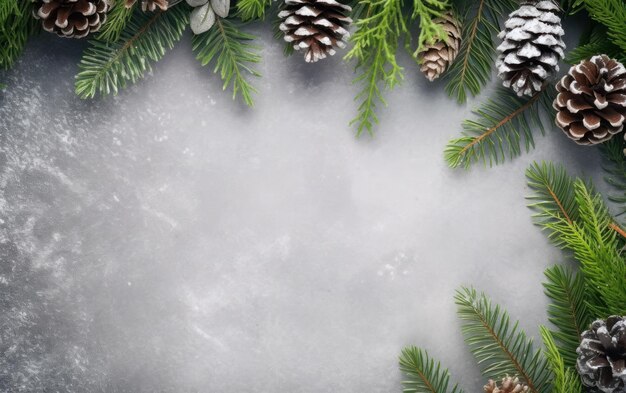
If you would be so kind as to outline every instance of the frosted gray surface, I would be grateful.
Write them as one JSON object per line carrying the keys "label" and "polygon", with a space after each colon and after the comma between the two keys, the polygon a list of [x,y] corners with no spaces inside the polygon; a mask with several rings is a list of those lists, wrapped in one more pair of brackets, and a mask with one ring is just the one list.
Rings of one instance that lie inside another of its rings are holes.
{"label": "frosted gray surface", "polygon": [[400,392],[397,358],[403,346],[422,345],[447,365],[468,391],[481,391],[482,379],[461,338],[452,297],[459,285],[475,285],[503,304],[532,336],[546,319],[541,283],[543,268],[564,258],[531,223],[523,170],[534,160],[551,159],[566,164],[574,174],[599,165],[595,151],[575,146],[556,130],[539,139],[536,151],[494,169],[449,170],[441,152],[473,105],[462,108],[446,97],[441,84],[429,85],[407,58],[405,83],[391,94],[376,137],[356,138],[347,124],[355,112],[353,71],[338,58],[311,66],[296,57],[286,59],[269,31],[261,30],[264,59],[255,110],[246,109],[221,90],[221,81],[193,59],[188,36],[141,82],[111,99],[83,101],[73,96],[73,80],[82,44],[45,35],[34,40],[17,66],[6,78],[8,87],[0,97],[0,216],[2,316],[0,380],[1,391],[124,392]]}

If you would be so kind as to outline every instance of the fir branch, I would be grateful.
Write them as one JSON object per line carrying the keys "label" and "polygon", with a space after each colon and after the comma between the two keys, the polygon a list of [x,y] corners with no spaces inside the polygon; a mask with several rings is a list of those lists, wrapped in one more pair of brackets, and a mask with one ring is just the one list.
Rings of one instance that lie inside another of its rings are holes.
{"label": "fir branch", "polygon": [[99,40],[107,42],[113,42],[118,41],[123,31],[133,14],[133,10],[135,7],[136,3],[129,7],[126,6],[124,1],[118,1],[112,5],[112,9],[108,12],[106,21],[102,27],[102,29],[98,35]]}
{"label": "fir branch", "polygon": [[364,0],[368,10],[366,15],[356,22],[356,31],[352,37],[353,47],[345,56],[346,60],[356,59],[355,70],[360,73],[354,81],[354,83],[361,85],[362,89],[354,99],[360,102],[358,109],[358,114],[349,124],[357,124],[357,135],[361,135],[365,129],[371,134],[373,133],[373,125],[378,123],[376,108],[378,102],[386,105],[381,88],[381,82],[388,89],[392,89],[403,80],[403,68],[398,65],[396,59],[396,54],[399,39],[408,32],[402,9],[402,0]]}
{"label": "fir branch", "polygon": [[[491,70],[494,63],[495,47],[492,37],[499,32],[498,18],[502,15],[506,15],[516,8],[516,2],[512,0],[479,0],[475,2],[463,2],[465,8],[456,12],[460,15],[473,15],[465,18],[462,44],[459,54],[446,74],[447,83],[446,92],[451,96],[455,97],[460,104],[466,102],[468,95],[476,96],[491,77]],[[476,4],[476,8],[472,8],[472,4]]]}
{"label": "fir branch", "polygon": [[544,273],[548,281],[544,283],[545,293],[551,300],[548,310],[549,320],[557,329],[551,335],[558,344],[558,350],[563,363],[568,367],[575,367],[576,361],[576,349],[580,342],[580,336],[591,322],[593,317],[589,312],[587,307],[586,288],[582,273],[574,273],[569,269],[558,265],[548,268]]}
{"label": "fir branch", "polygon": [[119,40],[113,43],[96,40],[90,42],[90,47],[86,49],[79,64],[79,72],[76,78],[75,87],[76,93],[82,98],[91,98],[98,94],[104,95],[115,94],[129,82],[134,83],[143,76],[145,72],[151,70],[150,61],[157,61],[162,58],[167,50],[172,48],[181,37],[188,22],[189,8],[178,6],[166,12],[146,13],[136,9],[131,19],[123,30]]}
{"label": "fir branch", "polygon": [[552,334],[548,329],[542,326],[540,327],[540,331],[545,347],[544,351],[549,367],[554,375],[554,379],[552,385],[551,393],[582,393],[583,389],[581,383],[580,378],[574,368],[570,367],[566,367],[564,360],[561,356],[562,352],[560,347],[556,343]]}
{"label": "fir branch", "polygon": [[14,63],[21,54],[29,38],[39,31],[39,21],[32,17],[32,12],[33,3],[29,1],[0,0],[0,69],[8,69],[12,67]]}
{"label": "fir branch", "polygon": [[606,26],[608,30],[607,34],[614,44],[621,48],[622,53],[626,52],[626,2],[623,0],[583,0],[584,5],[590,16],[597,22]]}
{"label": "fir branch", "polygon": [[[562,189],[557,196],[559,200],[565,200],[573,194],[577,211],[576,219],[568,219],[559,209],[555,209],[554,201],[547,199],[542,202],[541,197],[550,194],[546,186],[538,182],[529,185],[535,190],[541,190],[532,197],[536,201],[530,206],[534,207],[536,223],[548,232],[548,237],[560,248],[571,251],[574,257],[581,264],[581,270],[587,284],[587,306],[595,315],[620,315],[626,312],[626,281],[622,278],[626,277],[626,267],[621,252],[621,238],[617,237],[618,232],[613,229],[613,220],[603,202],[601,195],[595,192],[592,187],[579,178],[565,183],[571,184],[571,189]],[[540,166],[530,167],[529,172],[546,170]],[[532,175],[536,177],[550,178],[546,173]],[[551,190],[560,189],[553,182],[549,184]]]}
{"label": "fir branch", "polygon": [[455,299],[458,309],[458,313],[463,323],[462,330],[466,341],[481,367],[484,377],[494,379],[505,375],[516,375],[528,385],[530,393],[548,393],[550,388],[551,372],[547,367],[547,363],[541,352],[533,348],[533,343],[519,327],[517,322],[512,325],[509,315],[498,305],[494,306],[484,294],[478,294],[475,289],[467,288],[458,289]]}
{"label": "fir branch", "polygon": [[266,11],[272,4],[272,0],[239,0],[236,4],[238,15],[242,21],[246,21],[258,19],[264,19]]}
{"label": "fir branch", "polygon": [[436,42],[447,38],[447,33],[440,24],[433,22],[437,18],[442,17],[444,12],[450,8],[448,0],[413,0],[413,10],[412,19],[419,19],[420,31],[418,38],[418,44],[417,49],[413,52],[413,57],[416,58],[426,45],[430,45]]}
{"label": "fir branch", "polygon": [[600,147],[603,158],[603,168],[606,174],[604,178],[607,183],[612,186],[614,192],[608,193],[608,199],[616,205],[618,217],[626,213],[626,157],[624,154],[624,149],[626,145],[621,137],[616,137],[604,143]]}
{"label": "fir branch", "polygon": [[520,155],[522,151],[522,141],[526,152],[534,147],[533,131],[538,130],[543,134],[544,127],[540,114],[540,107],[550,108],[553,93],[548,88],[528,99],[519,97],[510,89],[498,87],[491,99],[482,104],[480,108],[474,111],[476,119],[466,120],[462,123],[463,130],[462,137],[451,140],[448,144],[444,152],[445,159],[451,167],[460,167],[469,168],[472,163],[479,161],[491,165],[502,163],[508,158],[513,158]]}
{"label": "fir branch", "polygon": [[429,356],[427,351],[412,346],[403,349],[399,361],[401,371],[405,373],[408,379],[402,382],[404,387],[403,392],[408,393],[464,393],[456,384],[449,391],[450,379],[450,372],[446,369],[442,369],[440,362],[436,362]]}
{"label": "fir branch", "polygon": [[[527,169],[526,174],[529,188],[533,190],[534,194],[526,198],[531,201],[529,207],[539,212],[532,216],[540,226],[552,221],[554,216],[566,220],[569,224],[578,219],[578,208],[576,204],[575,195],[573,191],[575,179],[569,176],[562,165],[556,166],[551,163],[544,162],[540,163],[534,163]],[[550,211],[550,216],[542,213],[546,211]]]}
{"label": "fir branch", "polygon": [[203,66],[214,62],[214,73],[218,73],[223,81],[223,89],[226,90],[232,83],[233,99],[239,94],[246,105],[253,106],[252,94],[257,91],[248,80],[249,76],[260,77],[259,73],[251,67],[251,64],[257,63],[262,59],[256,52],[259,48],[250,43],[255,37],[250,34],[240,31],[238,25],[227,19],[217,18],[214,28],[203,34],[194,36],[193,43],[193,48],[197,58]]}
{"label": "fir branch", "polygon": [[612,42],[606,39],[607,30],[604,26],[597,24],[592,27],[590,33],[583,37],[582,36],[578,46],[569,51],[565,59],[566,62],[572,64],[576,64],[593,56],[599,54],[605,54],[612,58],[616,58],[622,62],[626,61],[626,52],[622,51]]}

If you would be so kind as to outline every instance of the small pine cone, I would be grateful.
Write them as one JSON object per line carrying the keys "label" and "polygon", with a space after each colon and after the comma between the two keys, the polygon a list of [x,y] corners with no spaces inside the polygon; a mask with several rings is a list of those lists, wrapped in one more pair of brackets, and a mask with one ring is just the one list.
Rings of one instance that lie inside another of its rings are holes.
{"label": "small pine cone", "polygon": [[499,77],[503,80],[503,86],[512,88],[519,96],[526,95],[531,96],[542,90],[547,80],[553,77],[559,70],[558,63],[564,56],[565,45],[561,37],[565,34],[561,26],[561,19],[557,14],[560,9],[554,0],[522,0],[518,9],[510,14],[508,19],[505,23],[505,29],[497,36],[504,40],[497,48],[500,53],[496,63]]}
{"label": "small pine cone", "polygon": [[484,391],[487,393],[525,393],[529,392],[529,387],[526,385],[521,383],[517,377],[504,377],[499,385],[493,380],[489,380],[488,384],[484,386]]}
{"label": "small pine cone", "polygon": [[418,60],[421,65],[420,70],[426,77],[431,82],[441,76],[455,59],[460,49],[461,43],[461,25],[451,12],[447,12],[433,21],[441,26],[448,35],[445,39],[437,41],[430,45],[426,45],[418,54]]}
{"label": "small pine cone", "polygon": [[595,320],[588,331],[582,332],[580,344],[576,351],[578,355],[576,367],[584,386],[588,387],[592,391],[607,393],[621,393],[626,391],[626,317],[612,316],[604,320]]}
{"label": "small pine cone", "polygon": [[618,62],[604,55],[597,55],[570,68],[569,72],[557,83],[556,87],[558,94],[552,106],[557,110],[556,123],[569,137],[579,144],[584,145],[596,144],[608,140],[615,134],[623,130],[626,114],[626,68]]}
{"label": "small pine cone", "polygon": [[345,14],[350,12],[352,8],[333,0],[285,0],[285,5],[283,9],[278,15],[283,21],[280,25],[280,30],[284,32],[284,40],[292,44],[295,50],[305,50],[304,59],[308,62],[314,62],[336,53],[334,47],[345,48],[344,42],[350,36],[347,28],[353,20]]}
{"label": "small pine cone", "polygon": [[44,30],[55,33],[61,37],[76,38],[82,38],[93,32],[97,32],[106,20],[106,14],[110,7],[108,0],[34,0],[33,16],[38,19],[42,19],[42,26]]}
{"label": "small pine cone", "polygon": [[[165,12],[168,8],[168,0],[141,0],[141,5],[142,11],[150,11],[152,12],[158,9]],[[137,0],[125,0],[125,4],[128,9],[135,4]]]}

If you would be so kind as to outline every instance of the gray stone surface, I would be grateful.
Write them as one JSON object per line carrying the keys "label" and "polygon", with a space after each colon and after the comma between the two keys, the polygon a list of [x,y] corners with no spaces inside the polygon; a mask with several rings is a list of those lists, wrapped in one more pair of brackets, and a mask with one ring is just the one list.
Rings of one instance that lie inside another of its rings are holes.
{"label": "gray stone surface", "polygon": [[9,87],[0,94],[0,225],[2,313],[0,391],[130,392],[400,392],[397,357],[403,345],[422,345],[446,364],[469,391],[479,391],[483,381],[462,340],[452,298],[459,285],[474,285],[504,304],[533,336],[546,317],[541,284],[543,268],[565,259],[532,224],[526,204],[524,170],[534,160],[552,159],[567,165],[572,172],[593,175],[599,162],[595,151],[573,145],[557,130],[537,139],[538,149],[496,169],[448,170],[441,155],[446,142],[459,133],[459,125],[472,106],[460,107],[446,97],[439,82],[430,86],[406,58],[406,83],[391,94],[376,136],[357,139],[347,124],[355,112],[353,71],[337,57],[315,65],[306,64],[297,56],[285,60],[268,30],[260,30],[264,61],[255,110],[232,101],[216,76],[193,60],[188,35],[144,80],[113,98],[83,101],[73,96],[73,81],[82,43],[45,35],[34,40],[14,70],[5,76]]}

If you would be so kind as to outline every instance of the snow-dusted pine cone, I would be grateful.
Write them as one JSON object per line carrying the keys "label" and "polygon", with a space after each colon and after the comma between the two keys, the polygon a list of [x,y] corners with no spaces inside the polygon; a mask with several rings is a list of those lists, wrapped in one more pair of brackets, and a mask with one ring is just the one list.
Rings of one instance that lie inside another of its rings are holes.
{"label": "snow-dusted pine cone", "polygon": [[285,0],[283,9],[278,15],[282,20],[280,30],[284,32],[284,40],[293,44],[294,50],[303,50],[305,61],[310,62],[315,62],[330,55],[335,55],[335,47],[344,48],[349,34],[347,28],[352,22],[351,18],[346,15],[351,11],[351,7],[340,3],[335,0]]}
{"label": "snow-dusted pine cone", "polygon": [[529,391],[529,387],[519,381],[519,378],[515,377],[510,377],[508,376],[503,378],[499,385],[493,380],[489,380],[488,384],[484,386],[485,393],[526,393]]}
{"label": "snow-dusted pine cone", "polygon": [[533,95],[542,89],[547,80],[553,77],[559,69],[558,63],[564,56],[565,45],[562,39],[564,32],[561,26],[561,19],[557,14],[560,10],[559,5],[553,0],[521,0],[519,8],[510,14],[508,19],[505,23],[505,29],[497,36],[504,40],[497,48],[500,53],[496,63],[499,77],[503,80],[503,86],[512,88],[518,95]]}
{"label": "snow-dusted pine cone", "polygon": [[621,63],[604,55],[598,55],[571,67],[568,73],[555,85],[558,93],[553,105],[558,112],[556,118],[556,123],[568,136],[579,144],[588,145],[604,142],[623,130],[626,116],[626,69]]}
{"label": "snow-dusted pine cone", "polygon": [[441,76],[455,59],[460,49],[461,43],[461,25],[451,12],[447,12],[441,17],[433,21],[441,26],[447,34],[446,38],[429,45],[425,45],[424,49],[418,53],[418,60],[421,65],[420,70],[426,77],[431,82]]}
{"label": "snow-dusted pine cone", "polygon": [[82,38],[93,32],[97,32],[106,20],[106,14],[110,7],[108,0],[32,0],[34,4],[33,11],[34,17],[42,20],[42,26],[44,30],[55,33],[61,37],[78,38]]}
{"label": "snow-dusted pine cone", "polygon": [[578,357],[576,367],[580,375],[584,386],[589,387],[590,391],[606,393],[621,393],[626,392],[626,318],[618,316],[612,316],[604,320],[597,320],[593,322],[590,329],[581,334],[581,342],[577,350]]}
{"label": "snow-dusted pine cone", "polygon": [[[141,0],[141,7],[143,11],[154,11],[158,8],[162,11],[166,11],[168,7],[168,0]],[[128,9],[135,4],[137,0],[125,0],[125,4]]]}

